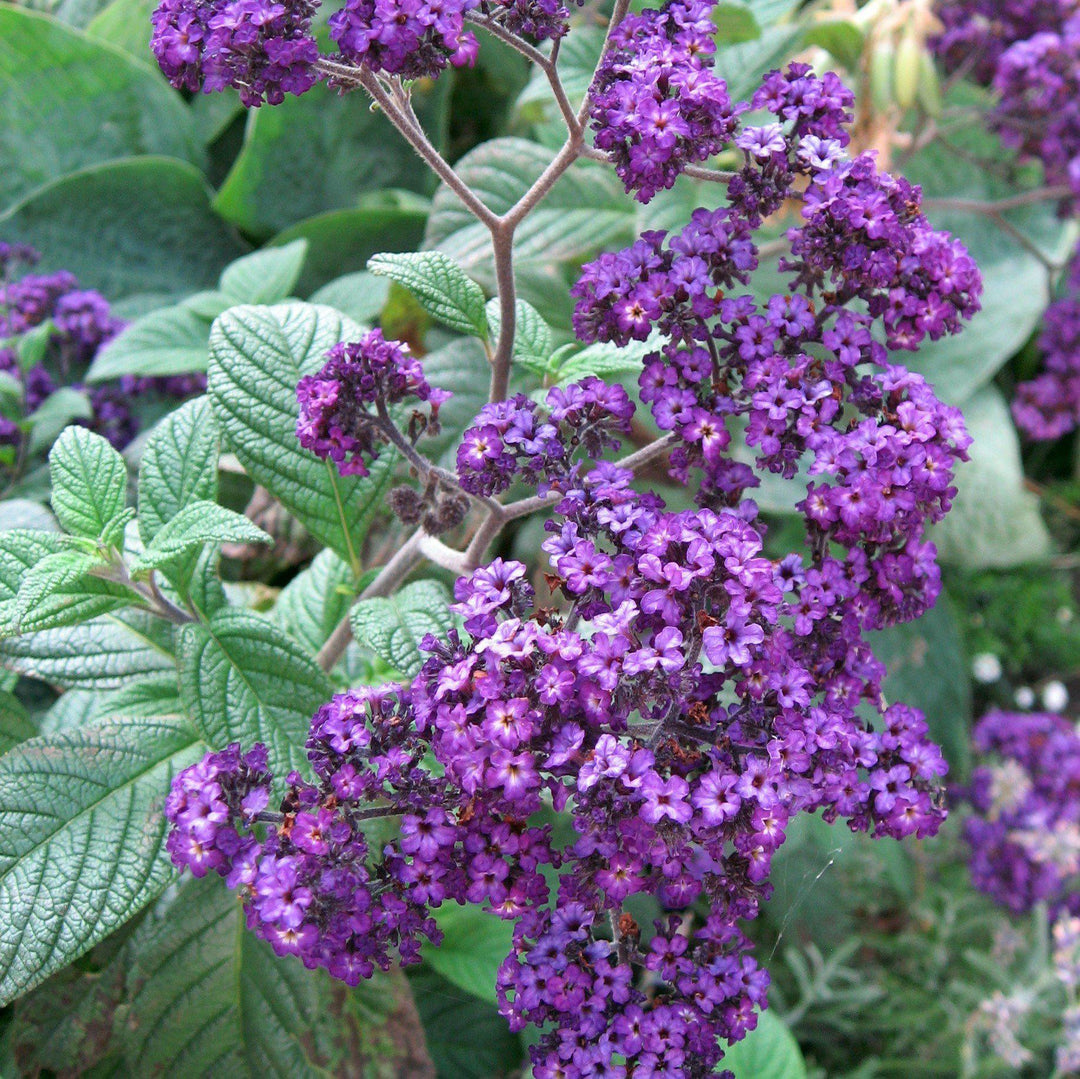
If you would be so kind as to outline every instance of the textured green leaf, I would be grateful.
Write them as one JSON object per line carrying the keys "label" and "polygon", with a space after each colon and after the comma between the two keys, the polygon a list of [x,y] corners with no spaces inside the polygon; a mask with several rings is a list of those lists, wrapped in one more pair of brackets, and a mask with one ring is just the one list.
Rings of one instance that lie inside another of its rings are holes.
{"label": "textured green leaf", "polygon": [[496,1002],[495,986],[498,969],[513,948],[513,924],[475,906],[461,906],[455,903],[445,903],[432,913],[445,937],[438,947],[426,943],[423,949],[423,960],[444,978],[470,994],[492,1003]]}
{"label": "textured green leaf", "polygon": [[98,289],[113,302],[133,295],[148,294],[175,298],[214,284],[223,266],[243,252],[237,235],[211,210],[205,176],[193,166],[172,158],[145,156],[90,166],[34,191],[0,219],[0,233],[7,241],[28,243],[42,253],[39,271],[70,270],[84,288]]}
{"label": "textured green leaf", "polygon": [[969,450],[971,461],[958,467],[956,480],[957,494],[950,513],[930,532],[942,559],[970,569],[1013,566],[1044,559],[1051,550],[1050,536],[1040,515],[1036,496],[1025,489],[1018,437],[1006,403],[997,387],[987,385],[963,406],[965,421],[974,442]]}
{"label": "textured green leaf", "polygon": [[757,1027],[744,1038],[727,1049],[720,1068],[732,1071],[737,1079],[806,1079],[807,1072],[805,1062],[796,1040],[781,1019],[769,1011],[759,1014]]}
{"label": "textured green leaf", "polygon": [[68,589],[82,581],[91,568],[102,563],[97,555],[74,549],[65,549],[40,560],[23,578],[15,604],[15,618],[21,624],[29,612],[40,606],[51,594]]}
{"label": "textured green leaf", "polygon": [[225,609],[216,613],[207,624],[186,625],[179,633],[177,658],[183,704],[206,742],[217,749],[237,740],[246,747],[257,741],[267,744],[271,770],[281,777],[292,768],[305,767],[304,745],[313,713],[333,694],[332,685],[307,652],[282,630],[267,620],[245,611]]}
{"label": "textured green leaf", "polygon": [[[630,240],[634,222],[634,205],[610,170],[592,163],[576,165],[558,181],[542,203],[519,226],[514,237],[521,296],[544,311],[544,291],[533,279],[557,282],[565,297],[566,282],[559,274],[559,265],[577,262],[600,249]],[[502,138],[483,143],[455,165],[461,179],[497,213],[504,213],[526,192],[552,158],[549,149],[519,138]],[[489,292],[496,291],[490,234],[445,186],[439,187],[434,199],[423,246],[449,254]]]}
{"label": "textured green leaf", "polygon": [[346,274],[327,283],[311,295],[310,302],[335,308],[362,326],[376,321],[386,303],[389,290],[389,282],[364,271]]}
{"label": "textured green leaf", "polygon": [[324,550],[317,555],[309,567],[294,577],[280,594],[274,609],[275,621],[314,654],[319,650],[348,611],[355,597],[355,578],[351,568],[332,551]]}
{"label": "textured green leaf", "polygon": [[[52,531],[59,531],[59,526],[54,517],[47,507],[38,502],[20,498],[0,500],[0,533],[15,529],[26,529]],[[0,538],[0,547],[4,543]]]}
{"label": "textured green leaf", "polygon": [[139,560],[139,567],[154,567],[161,566],[204,544],[243,543],[273,543],[272,538],[244,515],[205,500],[196,500],[188,504],[157,532],[152,541]]}
{"label": "textured green leaf", "polygon": [[395,454],[384,449],[366,478],[340,476],[332,464],[317,458],[299,445],[295,431],[297,417],[296,386],[301,376],[320,369],[327,349],[342,340],[356,339],[360,329],[333,309],[300,303],[264,307],[241,306],[228,311],[215,322],[210,345],[209,390],[213,405],[230,445],[252,479],[268,489],[320,540],[347,560],[358,575],[360,570],[359,547],[390,483]]}
{"label": "textured green leaf", "polygon": [[[515,332],[513,350],[514,360],[536,368],[544,368],[553,348],[551,329],[537,310],[523,299],[515,302]],[[487,315],[492,341],[497,341],[501,330],[499,298],[494,298],[487,303]]]}
{"label": "textured green leaf", "polygon": [[[214,203],[219,213],[251,235],[265,238],[315,214],[354,206],[362,193],[396,186],[422,192],[429,181],[425,166],[382,114],[371,109],[365,95],[340,95],[326,86],[316,86],[299,97],[291,96],[275,107],[249,110],[243,146]],[[425,102],[441,102],[449,88],[436,84],[414,96],[423,110]]]}
{"label": "textured green leaf", "polygon": [[106,689],[118,687],[131,678],[138,678],[173,668],[175,660],[153,635],[156,628],[148,620],[153,617],[134,611],[126,611],[101,616],[83,624],[38,632],[0,642],[0,665],[21,674],[34,677],[62,688],[76,687]]}
{"label": "textured green leaf", "polygon": [[624,375],[639,375],[642,369],[644,357],[658,350],[663,340],[657,335],[644,342],[635,341],[624,347],[618,347],[610,343],[599,343],[588,346],[568,357],[558,368],[557,379],[559,385],[564,386],[591,375],[609,381],[617,381]]}
{"label": "textured green leaf", "polygon": [[49,709],[41,717],[39,723],[41,735],[54,735],[64,731],[72,730],[88,725],[100,716],[117,717],[118,713],[103,710],[103,706],[109,695],[97,691],[76,689],[63,692]]}
{"label": "textured green leaf", "polygon": [[64,542],[60,534],[33,529],[10,529],[0,533],[0,625],[10,629],[15,626],[16,598],[27,574],[43,559],[64,549]]}
{"label": "textured green leaf", "polygon": [[161,808],[174,772],[195,760],[201,751],[189,727],[174,721],[100,723],[86,729],[27,741],[0,759],[0,1004],[8,1002],[72,961],[119,926],[159,893],[173,873],[163,849],[167,828]]}
{"label": "textured green leaf", "polygon": [[217,424],[208,397],[200,397],[183,405],[164,418],[151,432],[140,462],[138,498],[138,518],[140,534],[145,545],[149,544],[165,524],[172,520],[180,510],[194,500],[214,500],[217,492],[217,464],[219,452],[219,434]]}
{"label": "textured green leaf", "polygon": [[437,251],[410,253],[384,253],[373,256],[368,263],[368,271],[376,275],[387,277],[408,289],[430,315],[458,332],[484,338],[489,335],[483,290],[471,280],[453,259]]}
{"label": "textured green leaf", "polygon": [[234,303],[265,304],[280,302],[290,296],[299,279],[308,247],[307,241],[301,239],[277,248],[267,248],[243,257],[226,268],[220,280],[220,289]]}
{"label": "textured green leaf", "polygon": [[4,754],[14,746],[35,736],[38,732],[20,701],[12,693],[0,693],[0,754]]}
{"label": "textured green leaf", "polygon": [[73,534],[93,539],[102,536],[108,526],[125,509],[127,474],[123,458],[104,438],[82,427],[69,427],[58,439],[49,456],[52,490],[51,498],[53,510],[63,527]]}
{"label": "textured green leaf", "polygon": [[[127,947],[132,959],[127,976],[129,1013],[125,1049],[130,1074],[167,1077],[214,1076],[260,1079],[326,1079],[330,1075],[369,1075],[363,1055],[382,1015],[394,1002],[381,977],[350,991],[331,981],[324,971],[307,971],[296,959],[275,957],[268,945],[247,931],[238,899],[216,879],[187,880],[174,895],[163,899],[136,931]],[[362,1007],[367,1028],[358,1025]],[[381,1074],[372,1060],[370,1075]]]}
{"label": "textured green leaf", "polygon": [[86,377],[91,382],[108,380],[126,375],[147,376],[163,376],[206,370],[210,322],[185,305],[177,305],[153,311],[132,323],[120,334],[108,342],[97,354]]}
{"label": "textured green leaf", "polygon": [[[178,716],[183,714],[183,707],[180,699],[177,674],[175,670],[162,672],[128,683],[113,691],[103,694],[97,693],[93,694],[105,714],[117,717],[140,718],[151,718],[163,716]],[[68,691],[67,696],[83,691]]]}
{"label": "textured green leaf", "polygon": [[93,163],[142,154],[159,154],[183,159],[201,167],[203,159],[190,116],[180,97],[144,64],[137,63],[123,52],[38,14],[7,5],[0,9],[0,114],[5,118],[0,133],[0,208],[5,209],[41,186]]}
{"label": "textured green leaf", "polygon": [[355,638],[377,654],[398,671],[408,675],[414,675],[423,663],[418,644],[427,633],[443,636],[453,624],[449,610],[450,596],[445,586],[435,580],[424,580],[411,583],[390,598],[379,597],[358,601],[352,609],[350,617]]}

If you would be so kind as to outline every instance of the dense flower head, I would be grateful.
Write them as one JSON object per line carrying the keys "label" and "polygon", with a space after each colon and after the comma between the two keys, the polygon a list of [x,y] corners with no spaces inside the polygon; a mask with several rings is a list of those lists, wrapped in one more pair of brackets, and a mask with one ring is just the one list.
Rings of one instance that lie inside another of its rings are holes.
{"label": "dense flower head", "polygon": [[1013,416],[1021,430],[1033,440],[1051,440],[1067,434],[1080,424],[1080,256],[1074,253],[1064,294],[1045,311],[1040,345],[1044,358],[1044,371],[1034,379],[1019,384],[1012,405]]}
{"label": "dense flower head", "polygon": [[379,328],[367,332],[359,342],[337,344],[326,353],[326,361],[319,373],[303,377],[296,388],[300,410],[296,434],[302,446],[335,462],[341,474],[367,475],[391,422],[386,408],[412,400],[428,405],[427,413],[415,408],[408,425],[412,442],[426,433],[437,434],[439,407],[451,394],[431,387],[425,379],[420,361],[409,353],[406,345],[386,340]]}
{"label": "dense flower head", "polygon": [[607,448],[619,448],[618,433],[627,433],[634,408],[625,390],[592,376],[563,388],[549,390],[544,407],[521,394],[506,401],[485,405],[473,426],[465,431],[457,452],[458,477],[462,487],[472,495],[489,496],[505,490],[518,476],[544,494],[555,484],[564,483],[579,470],[574,456],[580,451],[587,459],[597,460]]}
{"label": "dense flower head", "polygon": [[347,0],[346,5],[329,18],[330,34],[345,58],[375,71],[411,79],[435,77],[448,66],[472,66],[478,51],[478,41],[472,33],[464,30],[465,14],[478,5],[479,0]]}
{"label": "dense flower head", "polygon": [[[569,31],[570,9],[560,0],[480,0],[480,10],[494,18],[512,33],[539,41],[560,39]],[[584,0],[575,0],[577,6],[583,5]]]}
{"label": "dense flower head", "polygon": [[712,19],[713,4],[705,0],[669,0],[660,8],[627,15],[615,30],[596,73],[591,90],[590,118],[597,148],[610,152],[628,193],[633,191],[640,202],[648,202],[658,190],[670,188],[687,164],[707,160],[731,141],[738,122],[724,81],[711,71],[715,29]]}
{"label": "dense flower head", "polygon": [[[499,559],[456,582],[454,610],[464,628],[422,644],[429,657],[413,682],[342,693],[316,714],[307,746],[316,783],[291,775],[281,809],[261,839],[241,799],[249,794],[211,757],[180,775],[167,811],[175,827],[169,848],[177,864],[215,870],[242,890],[250,924],[277,947],[352,981],[388,964],[395,946],[405,963],[417,959],[420,938],[438,939],[430,911],[444,902],[476,903],[515,924],[513,948],[497,979],[501,1008],[515,1030],[532,1023],[546,1031],[532,1052],[537,1075],[591,1076],[611,1067],[706,1075],[722,1057],[720,1040],[737,1040],[753,1027],[767,984],[736,925],[769,896],[769,867],[793,814],[817,811],[879,836],[932,835],[942,818],[934,787],[946,767],[919,713],[900,704],[884,708],[877,728],[859,714],[865,701],[880,701],[883,672],[844,601],[861,587],[834,559],[766,558],[752,508],[668,512],[659,497],[637,495],[625,470],[602,464],[564,492],[546,542],[554,586],[571,605],[563,615],[538,605],[524,565]],[[398,815],[400,838],[374,851],[363,831],[373,816]],[[660,913],[651,927],[638,925],[622,906],[634,895],[651,897]],[[542,817],[546,805],[569,815],[574,835],[559,844]],[[678,913],[698,901],[710,911],[701,921]]]}
{"label": "dense flower head", "polygon": [[966,793],[975,813],[965,821],[964,834],[971,848],[970,864],[974,885],[1014,912],[1026,912],[1038,903],[1046,903],[1054,913],[1080,914],[1080,736],[1072,722],[1056,714],[1016,714],[992,711],[975,726],[974,745],[981,757]]}
{"label": "dense flower head", "polygon": [[164,0],[153,13],[151,47],[164,74],[177,89],[208,92],[236,88],[244,105],[255,108],[263,103],[281,104],[286,94],[302,94],[318,80],[314,66],[319,51],[311,30],[311,19],[318,5],[314,0]]}

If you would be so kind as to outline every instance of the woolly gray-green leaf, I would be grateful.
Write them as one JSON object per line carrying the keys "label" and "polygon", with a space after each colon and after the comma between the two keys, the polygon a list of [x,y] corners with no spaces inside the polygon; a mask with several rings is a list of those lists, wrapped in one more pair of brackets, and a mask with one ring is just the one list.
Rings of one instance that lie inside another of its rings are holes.
{"label": "woolly gray-green leaf", "polygon": [[487,339],[489,331],[483,290],[469,278],[455,260],[440,252],[429,251],[413,253],[384,253],[373,256],[368,263],[368,272],[389,278],[410,291],[429,314],[458,332]]}
{"label": "woolly gray-green leaf", "polygon": [[153,311],[134,321],[98,351],[86,377],[90,383],[132,375],[143,377],[173,375],[206,370],[210,321],[186,305],[177,305]]}
{"label": "woolly gray-green leaf", "polygon": [[201,750],[189,726],[173,721],[145,721],[136,725],[126,721],[100,724],[52,737],[31,739],[0,758],[0,1006],[30,989],[79,956],[127,920],[160,892],[173,873],[163,849],[168,828],[161,809],[174,772],[196,760]]}
{"label": "woolly gray-green leaf", "polygon": [[111,522],[124,511],[126,498],[127,471],[122,456],[102,437],[82,427],[69,427],[61,435],[50,452],[49,461],[52,486],[51,502],[53,510],[63,527],[72,534],[94,539],[101,537]]}
{"label": "woolly gray-green leaf", "polygon": [[210,341],[209,393],[228,442],[252,479],[268,489],[314,536],[344,558],[360,574],[360,545],[375,514],[379,511],[391,479],[395,454],[384,448],[367,477],[341,477],[332,463],[319,459],[301,447],[296,437],[297,406],[296,387],[300,378],[321,368],[326,350],[341,340],[355,340],[361,333],[356,324],[330,308],[302,303],[292,303],[268,307],[240,306],[227,311],[215,322]]}
{"label": "woolly gray-green leaf", "polygon": [[247,746],[257,741],[267,744],[272,772],[281,777],[290,769],[306,766],[304,746],[313,712],[332,695],[333,686],[308,653],[274,623],[245,611],[226,609],[217,612],[207,624],[186,625],[179,633],[177,655],[182,702],[206,742],[217,749],[235,741]]}
{"label": "woolly gray-green leaf", "polygon": [[390,598],[379,597],[358,601],[351,611],[351,623],[356,640],[366,646],[403,674],[414,675],[423,663],[418,644],[427,633],[443,636],[453,623],[448,608],[449,592],[442,583],[432,580],[421,580],[408,585]]}

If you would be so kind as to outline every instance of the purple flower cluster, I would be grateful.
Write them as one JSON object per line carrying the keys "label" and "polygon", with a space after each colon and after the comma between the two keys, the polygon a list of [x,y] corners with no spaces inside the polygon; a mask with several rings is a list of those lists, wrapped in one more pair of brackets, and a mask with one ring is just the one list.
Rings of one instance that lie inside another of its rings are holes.
{"label": "purple flower cluster", "polygon": [[[168,813],[176,828],[170,848],[178,865],[211,866],[242,890],[251,924],[278,947],[350,980],[388,963],[391,945],[412,961],[421,936],[437,939],[429,909],[447,901],[478,904],[515,923],[514,948],[498,974],[500,1005],[515,1030],[532,1023],[546,1031],[532,1052],[536,1075],[706,1074],[723,1056],[719,1039],[741,1039],[765,1002],[766,977],[747,955],[738,925],[768,896],[770,862],[794,813],[819,811],[879,836],[932,835],[943,816],[933,789],[945,766],[920,714],[899,704],[884,710],[878,731],[859,715],[860,702],[880,700],[881,667],[860,637],[842,596],[855,588],[838,564],[766,559],[750,505],[734,510],[667,512],[660,498],[634,493],[626,471],[599,464],[582,483],[565,491],[546,542],[556,585],[571,603],[565,616],[537,606],[523,564],[499,560],[456,583],[455,598],[464,633],[422,643],[429,657],[413,684],[357,691],[337,697],[316,715],[308,745],[317,786],[292,775],[277,825],[253,848],[249,814],[225,796],[214,758],[181,774]],[[622,906],[633,895],[650,895],[671,911],[705,901],[710,912],[699,925],[688,912],[641,928]],[[387,813],[401,816],[400,837],[375,853],[364,837],[364,822]],[[571,818],[575,835],[561,846],[535,817],[548,803]],[[554,894],[542,871],[547,865],[560,871]],[[212,842],[202,833],[212,817]]]}
{"label": "purple flower cluster", "polygon": [[[113,315],[108,301],[96,291],[80,289],[77,279],[69,272],[15,275],[16,268],[27,268],[38,262],[38,252],[25,246],[0,243],[0,340],[16,339],[46,323],[52,324],[43,360],[23,371],[14,347],[0,348],[0,371],[23,384],[22,416],[29,416],[63,383],[83,390],[80,380],[99,349],[124,328],[124,322]],[[129,407],[132,398],[150,392],[179,399],[203,391],[206,377],[199,374],[184,376],[121,379],[117,384],[95,387],[88,392],[93,416],[84,422],[118,448],[126,447],[138,432],[138,425]],[[17,446],[23,438],[18,419],[0,416],[0,445]]]}
{"label": "purple flower cluster", "polygon": [[587,459],[598,460],[606,448],[619,448],[615,433],[627,433],[634,408],[623,386],[609,385],[592,376],[565,388],[554,388],[547,393],[545,409],[548,418],[542,419],[540,405],[523,395],[483,407],[475,425],[465,431],[456,455],[459,484],[469,493],[485,497],[503,492],[518,476],[544,494],[555,484],[565,484],[580,469],[573,456],[580,450]]}
{"label": "purple flower cluster", "polygon": [[670,188],[687,164],[707,160],[731,141],[738,122],[724,81],[711,71],[715,26],[712,21],[713,4],[707,0],[670,0],[661,8],[627,15],[611,36],[609,47],[601,60],[591,88],[590,117],[597,147],[610,153],[627,192],[635,192],[637,200],[647,203],[659,190]]}
{"label": "purple flower cluster", "polygon": [[337,344],[326,353],[326,362],[317,374],[303,377],[296,388],[300,409],[296,435],[303,446],[319,456],[333,460],[343,475],[367,475],[391,424],[386,408],[412,399],[429,405],[428,413],[415,408],[408,424],[412,443],[426,433],[437,434],[439,407],[451,394],[428,385],[419,360],[409,354],[406,345],[386,340],[378,328],[367,332],[359,342]]}
{"label": "purple flower cluster", "polygon": [[974,885],[1003,905],[1018,913],[1028,911],[1037,903],[1046,902],[1054,913],[1080,914],[1080,735],[1070,721],[1055,714],[1016,714],[993,712],[981,719],[974,731],[975,748],[984,758],[974,771],[967,794],[975,813],[965,821],[964,835],[971,848],[971,871]]}
{"label": "purple flower cluster", "polygon": [[[843,573],[865,629],[915,617],[933,603],[939,587],[933,548],[920,540],[926,523],[940,519],[952,503],[952,471],[970,443],[958,411],[941,404],[921,377],[889,364],[887,351],[870,332],[878,322],[890,347],[914,349],[923,338],[953,333],[977,310],[981,282],[974,263],[960,244],[932,228],[919,211],[919,189],[875,171],[871,155],[841,159],[848,97],[794,64],[785,74],[771,73],[753,102],[795,125],[788,133],[778,124],[745,129],[738,138],[747,162],[732,190],[732,205],[714,211],[698,210],[678,236],[647,232],[631,247],[588,264],[573,291],[578,298],[573,324],[580,338],[625,344],[658,330],[668,339],[659,352],[648,357],[640,379],[641,395],[661,429],[674,432],[680,444],[672,456],[673,474],[685,482],[692,466],[704,470],[701,504],[734,505],[758,482],[750,467],[726,455],[736,424],[757,454],[756,466],[791,478],[807,456],[810,475],[828,475],[831,484],[811,484],[801,508],[814,544],[831,540],[851,549]],[[737,291],[758,263],[753,231],[791,190],[796,176],[807,177],[802,226],[790,230],[791,254],[780,267],[791,276],[790,291],[760,302]]]}
{"label": "purple flower cluster", "polygon": [[375,71],[412,79],[437,77],[446,66],[471,66],[475,61],[479,46],[475,36],[464,29],[465,14],[478,5],[479,0],[347,0],[347,4],[329,18],[330,34],[345,58]]}
{"label": "purple flower cluster", "polygon": [[319,51],[311,29],[311,19],[318,5],[316,0],[164,0],[153,13],[151,47],[165,76],[180,90],[211,92],[233,87],[239,91],[242,102],[248,107],[282,103],[286,94],[302,94],[318,80],[314,66]]}
{"label": "purple flower cluster", "polygon": [[981,84],[992,87],[999,99],[991,118],[1004,143],[1025,158],[1041,161],[1049,184],[1066,184],[1072,188],[1074,200],[1080,199],[1080,27],[1076,5],[1069,0],[946,0],[938,10],[945,30],[931,43],[947,70],[967,73]]}
{"label": "purple flower cluster", "polygon": [[1052,440],[1069,433],[1080,424],[1080,254],[1074,253],[1069,273],[1065,295],[1050,305],[1045,313],[1040,344],[1044,357],[1044,372],[1033,379],[1018,385],[1012,405],[1012,413],[1017,424],[1028,437],[1042,441]]}
{"label": "purple flower cluster", "polygon": [[[570,9],[559,0],[480,0],[480,11],[494,18],[513,34],[542,41],[559,39],[569,31]],[[579,7],[585,0],[575,0]]]}

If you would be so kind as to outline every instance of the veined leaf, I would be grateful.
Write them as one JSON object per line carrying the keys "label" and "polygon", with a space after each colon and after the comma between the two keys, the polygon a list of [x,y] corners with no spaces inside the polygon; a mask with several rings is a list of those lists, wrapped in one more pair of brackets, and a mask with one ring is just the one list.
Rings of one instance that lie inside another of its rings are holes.
{"label": "veined leaf", "polygon": [[68,427],[54,445],[49,457],[52,486],[52,507],[61,524],[72,534],[94,539],[102,537],[109,525],[125,510],[127,473],[123,458],[104,438],[82,427]]}
{"label": "veined leaf", "polygon": [[4,754],[14,746],[35,736],[38,732],[20,701],[12,693],[0,693],[0,754]]}
{"label": "veined leaf", "polygon": [[[512,355],[515,360],[538,369],[543,369],[552,352],[552,337],[550,328],[537,310],[523,299],[515,302],[515,335]],[[500,305],[497,297],[487,303],[487,316],[493,342],[497,342],[501,331]]]}
{"label": "veined leaf", "polygon": [[300,446],[296,438],[297,405],[295,388],[301,376],[319,370],[327,350],[339,341],[358,339],[360,327],[330,308],[301,303],[263,307],[243,306],[230,309],[215,322],[210,341],[209,392],[228,441],[252,479],[265,487],[302,521],[309,531],[360,572],[359,547],[389,485],[396,455],[385,448],[371,469],[370,477],[341,477],[331,463],[320,460]]}
{"label": "veined leaf", "polygon": [[356,595],[356,582],[350,566],[332,551],[324,550],[317,555],[309,567],[300,573],[282,590],[274,609],[275,621],[314,654],[319,650],[348,611]]}
{"label": "veined leaf", "polygon": [[290,296],[299,279],[308,247],[307,240],[300,239],[276,248],[266,248],[240,258],[225,269],[220,280],[220,289],[233,303],[266,304],[279,302]]}
{"label": "veined leaf", "polygon": [[445,586],[435,580],[421,580],[408,585],[390,598],[377,597],[357,602],[351,611],[351,622],[356,639],[404,674],[414,675],[423,663],[418,644],[427,633],[443,636],[453,622],[447,608],[450,601],[449,593]]}
{"label": "veined leaf", "polygon": [[267,744],[271,769],[278,777],[306,764],[304,747],[313,713],[333,694],[333,686],[306,651],[274,623],[243,610],[224,609],[216,613],[207,625],[194,624],[183,627],[179,634],[177,657],[182,702],[207,744],[219,749],[236,740],[246,747],[257,741]]}
{"label": "veined leaf", "polygon": [[185,404],[165,417],[151,432],[140,463],[138,499],[140,536],[148,546],[160,530],[193,500],[213,500],[217,494],[218,428],[208,397],[201,397]]}
{"label": "veined leaf", "polygon": [[386,253],[373,256],[368,263],[369,273],[390,278],[410,291],[429,314],[458,332],[486,339],[489,333],[483,290],[470,278],[452,258],[439,252],[429,251],[412,253]]}
{"label": "veined leaf", "polygon": [[159,893],[173,873],[163,850],[167,827],[161,808],[174,772],[197,759],[201,749],[189,727],[173,720],[97,724],[84,730],[29,740],[0,759],[0,1005],[25,992],[91,948]]}
{"label": "veined leaf", "polygon": [[240,543],[272,543],[272,538],[244,515],[206,500],[196,500],[189,503],[159,530],[138,561],[138,568],[161,566],[205,544]]}
{"label": "veined leaf", "polygon": [[148,376],[165,376],[206,370],[210,321],[186,305],[182,304],[153,311],[135,320],[97,353],[86,377],[89,382],[118,378],[125,375]]}

